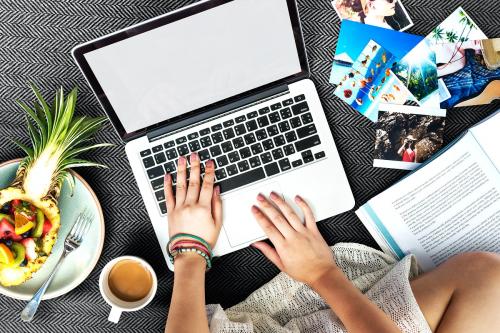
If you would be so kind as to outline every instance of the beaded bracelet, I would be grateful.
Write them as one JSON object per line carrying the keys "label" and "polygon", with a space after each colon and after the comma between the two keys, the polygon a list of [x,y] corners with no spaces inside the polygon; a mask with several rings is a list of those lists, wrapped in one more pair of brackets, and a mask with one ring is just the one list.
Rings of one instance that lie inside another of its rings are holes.
{"label": "beaded bracelet", "polygon": [[186,233],[180,233],[171,237],[167,245],[167,249],[169,249],[171,244],[176,240],[180,238],[185,239],[191,239],[199,242],[205,246],[211,254],[212,252],[212,250],[209,244],[205,240],[198,236]]}
{"label": "beaded bracelet", "polygon": [[199,237],[195,235],[182,233],[172,236],[167,245],[167,250],[169,257],[170,262],[173,264],[176,256],[182,253],[190,252],[194,252],[203,257],[206,261],[208,270],[211,268],[212,253],[210,245],[206,241]]}
{"label": "beaded bracelet", "polygon": [[193,252],[201,256],[205,259],[206,263],[207,269],[210,269],[212,266],[211,260],[209,256],[203,251],[197,248],[180,248],[170,253],[169,254],[169,258],[172,265],[174,265],[175,258],[180,254],[188,252]]}
{"label": "beaded bracelet", "polygon": [[205,253],[207,257],[211,258],[212,260],[211,255],[208,251],[205,246],[200,243],[181,241],[183,242],[176,242],[171,248],[170,253],[174,253],[180,249],[185,248],[195,248]]}

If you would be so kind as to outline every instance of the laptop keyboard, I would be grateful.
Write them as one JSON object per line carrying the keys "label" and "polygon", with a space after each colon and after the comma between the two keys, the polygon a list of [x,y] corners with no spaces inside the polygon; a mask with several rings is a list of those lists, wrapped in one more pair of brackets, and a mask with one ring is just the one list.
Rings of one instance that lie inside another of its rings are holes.
{"label": "laptop keyboard", "polygon": [[304,95],[299,95],[294,98],[287,99],[263,108],[258,109],[200,130],[177,138],[160,144],[154,144],[151,148],[143,150],[140,154],[160,211],[162,215],[167,213],[163,186],[165,173],[171,174],[174,184],[176,183],[176,172],[178,158],[194,152],[198,152],[201,162],[201,171],[204,175],[204,163],[210,159],[214,160],[215,164],[216,181],[223,193],[305,165],[319,159],[325,158],[325,153],[316,146],[321,144],[312,115],[309,111],[309,107]]}

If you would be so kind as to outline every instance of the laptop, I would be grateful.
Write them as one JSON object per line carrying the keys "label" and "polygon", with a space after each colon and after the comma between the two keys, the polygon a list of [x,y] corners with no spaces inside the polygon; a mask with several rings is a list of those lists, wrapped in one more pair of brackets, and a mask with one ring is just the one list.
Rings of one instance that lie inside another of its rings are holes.
{"label": "laptop", "polygon": [[167,260],[168,226],[163,181],[165,173],[171,173],[175,182],[178,157],[198,152],[202,164],[211,159],[216,163],[216,181],[220,185],[223,202],[223,228],[213,253],[219,256],[245,247],[266,237],[252,216],[250,209],[258,193],[268,194],[273,190],[280,194],[296,209],[293,198],[298,193],[309,202],[318,221],[351,209],[354,205],[354,200],[324,112],[314,84],[310,79],[305,47],[295,0],[212,0],[202,1],[78,46],[72,50],[73,57],[125,145],[126,153],[163,253]]}

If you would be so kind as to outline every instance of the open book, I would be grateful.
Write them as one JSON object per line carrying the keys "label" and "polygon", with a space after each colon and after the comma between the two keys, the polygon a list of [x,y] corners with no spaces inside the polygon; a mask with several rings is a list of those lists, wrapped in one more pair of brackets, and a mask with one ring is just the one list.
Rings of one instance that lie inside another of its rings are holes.
{"label": "open book", "polygon": [[464,252],[480,250],[500,253],[500,110],[471,128],[432,159],[391,187],[370,200],[355,212],[384,252],[401,258],[410,253],[415,254],[423,270],[429,270],[456,254]]}

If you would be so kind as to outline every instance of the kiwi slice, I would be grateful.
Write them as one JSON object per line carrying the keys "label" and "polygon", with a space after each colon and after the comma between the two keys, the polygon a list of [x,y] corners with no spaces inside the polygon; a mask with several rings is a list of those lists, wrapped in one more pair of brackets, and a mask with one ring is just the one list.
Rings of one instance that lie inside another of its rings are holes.
{"label": "kiwi slice", "polygon": [[24,260],[26,251],[24,246],[22,244],[15,242],[13,242],[10,248],[11,248],[12,251],[15,258],[13,263],[12,266],[16,267],[20,265]]}
{"label": "kiwi slice", "polygon": [[43,232],[43,227],[45,219],[45,217],[43,213],[40,209],[37,208],[36,215],[36,223],[35,227],[32,230],[32,237],[37,238],[41,237],[41,236]]}

